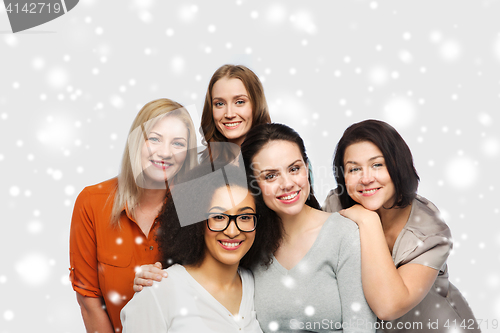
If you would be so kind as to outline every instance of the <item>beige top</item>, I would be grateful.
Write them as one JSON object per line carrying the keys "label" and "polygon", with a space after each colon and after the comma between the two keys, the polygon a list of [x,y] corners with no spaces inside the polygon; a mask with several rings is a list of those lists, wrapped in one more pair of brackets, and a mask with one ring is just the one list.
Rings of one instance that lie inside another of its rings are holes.
{"label": "beige top", "polygon": [[[380,322],[383,329],[379,332],[410,332],[431,330],[435,333],[447,332],[455,326],[465,332],[480,332],[474,316],[467,302],[455,286],[449,282],[446,260],[453,246],[450,229],[440,217],[438,209],[428,200],[418,195],[412,203],[411,213],[406,224],[398,236],[394,245],[392,255],[396,268],[408,263],[419,264],[439,270],[435,283],[427,295],[418,305],[403,316],[391,322]],[[323,209],[329,212],[333,212],[342,209],[337,194],[332,190],[327,196]]]}

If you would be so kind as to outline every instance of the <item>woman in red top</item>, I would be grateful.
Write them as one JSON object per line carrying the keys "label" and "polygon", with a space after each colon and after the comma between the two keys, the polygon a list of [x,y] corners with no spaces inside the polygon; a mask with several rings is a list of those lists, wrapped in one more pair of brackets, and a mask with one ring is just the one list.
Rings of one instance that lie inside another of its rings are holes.
{"label": "woman in red top", "polygon": [[155,220],[163,204],[167,186],[175,184],[177,176],[192,168],[197,163],[195,130],[188,112],[179,104],[167,99],[158,99],[145,105],[135,118],[131,128],[122,161],[120,174],[115,178],[85,188],[76,200],[72,219],[70,237],[70,277],[81,309],[84,322],[88,332],[110,333],[121,331],[120,310],[133,296],[133,280],[136,268],[143,264],[158,261],[158,252],[155,237],[157,226]]}

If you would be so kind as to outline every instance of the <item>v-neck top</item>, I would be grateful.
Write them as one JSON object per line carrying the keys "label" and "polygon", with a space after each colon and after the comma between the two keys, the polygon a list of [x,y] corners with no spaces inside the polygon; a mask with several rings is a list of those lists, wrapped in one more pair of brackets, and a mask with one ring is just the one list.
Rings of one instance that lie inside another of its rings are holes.
{"label": "v-neck top", "polygon": [[290,270],[285,269],[274,257],[269,267],[258,265],[252,268],[255,280],[255,306],[258,319],[264,332],[374,332],[376,317],[368,306],[363,293],[361,280],[360,243],[358,227],[354,222],[336,213],[327,218],[314,243],[304,257]]}
{"label": "v-neck top", "polygon": [[238,315],[235,316],[220,303],[180,265],[174,265],[166,269],[169,277],[159,282],[154,282],[153,286],[135,294],[131,301],[122,309],[121,318],[124,333],[140,333],[144,332],[165,333],[205,332],[210,333],[240,332],[251,333],[262,333],[257,321],[254,308],[254,284],[252,274],[248,271],[240,268],[238,272],[242,282],[242,296]]}

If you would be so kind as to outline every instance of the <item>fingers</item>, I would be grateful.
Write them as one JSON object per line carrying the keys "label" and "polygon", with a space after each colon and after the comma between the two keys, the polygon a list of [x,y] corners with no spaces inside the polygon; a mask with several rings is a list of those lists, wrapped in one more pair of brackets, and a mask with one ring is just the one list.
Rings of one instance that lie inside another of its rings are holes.
{"label": "fingers", "polygon": [[138,285],[134,284],[133,287],[134,292],[138,292],[142,291],[143,287],[140,285]]}

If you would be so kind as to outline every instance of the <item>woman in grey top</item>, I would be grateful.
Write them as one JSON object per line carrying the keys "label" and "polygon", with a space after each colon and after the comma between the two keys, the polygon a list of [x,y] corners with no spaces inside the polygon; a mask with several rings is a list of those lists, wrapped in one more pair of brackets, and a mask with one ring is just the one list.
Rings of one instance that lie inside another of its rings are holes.
{"label": "woman in grey top", "polygon": [[338,186],[327,198],[325,207],[326,211],[338,211],[358,224],[361,242],[362,277],[364,293],[371,308],[380,319],[383,332],[407,332],[420,331],[445,332],[457,329],[461,332],[476,332],[480,331],[470,308],[456,287],[449,282],[446,261],[452,246],[451,235],[448,226],[439,218],[437,209],[432,203],[416,194],[419,178],[414,167],[411,152],[399,133],[391,126],[381,121],[367,120],[348,127],[337,146],[334,161],[334,172]]}
{"label": "woman in grey top", "polygon": [[308,161],[303,141],[293,129],[281,124],[264,124],[252,128],[248,133],[241,147],[242,154],[248,173],[252,179],[252,187],[258,188],[265,203],[270,211],[260,213],[270,215],[274,221],[281,221],[283,233],[279,247],[273,253],[271,266],[255,265],[252,269],[255,281],[255,307],[260,325],[264,332],[289,332],[294,331],[317,332],[375,332],[375,316],[365,300],[361,283],[360,246],[359,232],[356,224],[337,213],[331,214],[323,212],[313,194],[308,175]]}

